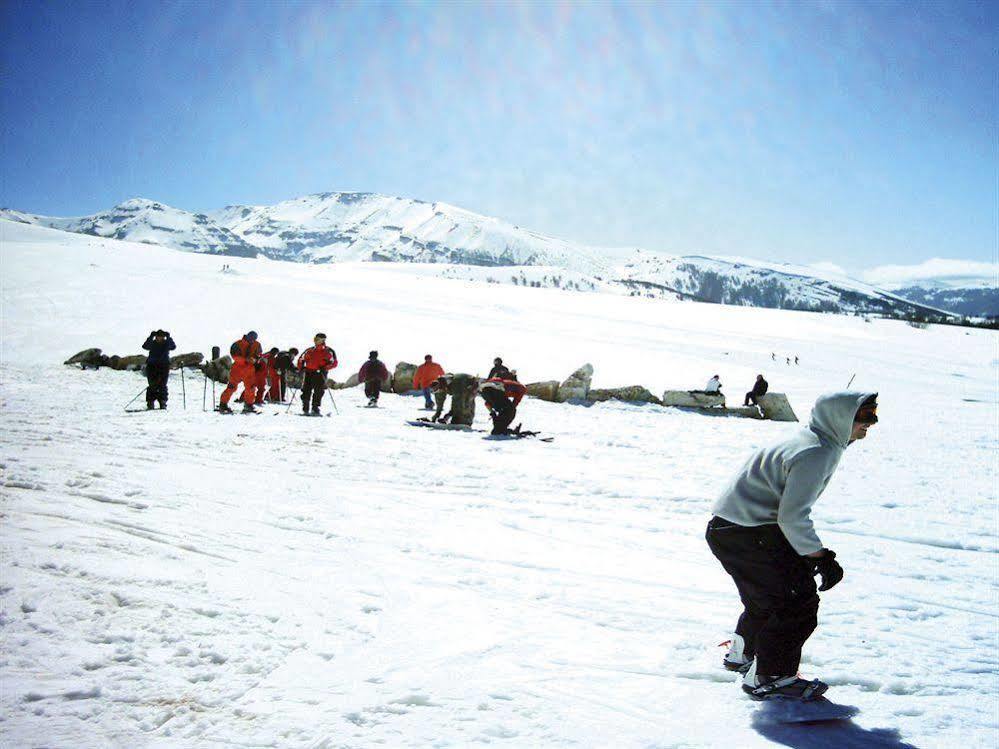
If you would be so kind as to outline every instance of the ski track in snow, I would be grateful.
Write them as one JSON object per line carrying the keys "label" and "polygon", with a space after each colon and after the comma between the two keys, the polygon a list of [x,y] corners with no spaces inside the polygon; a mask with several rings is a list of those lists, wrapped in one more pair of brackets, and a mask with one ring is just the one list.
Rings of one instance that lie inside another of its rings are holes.
{"label": "ski track in snow", "polygon": [[[56,240],[35,228],[32,242],[4,242],[4,354],[0,374],[0,482],[2,526],[0,743],[11,746],[102,747],[465,747],[935,747],[995,745],[999,723],[997,592],[995,334],[801,314],[670,304],[414,278],[382,267],[313,269],[232,258],[243,277],[219,279],[217,260],[78,237]],[[844,563],[846,579],[823,597],[819,628],[806,647],[802,671],[830,682],[830,699],[862,709],[851,724],[806,729],[773,724],[719,665],[719,648],[738,612],[737,593],[702,541],[712,500],[749,451],[796,426],[710,417],[655,407],[610,403],[584,407],[525,400],[519,417],[557,440],[491,443],[479,434],[413,429],[402,422],[418,414],[422,399],[385,395],[378,410],[357,409],[359,390],[336,391],[339,417],[299,420],[270,405],[265,416],[222,418],[200,411],[201,380],[187,373],[188,409],[182,410],[179,373],[172,374],[170,411],[125,415],[120,408],[145,382],[137,373],[75,370],[52,362],[91,344],[131,354],[152,325],[168,325],[184,351],[234,338],[223,312],[239,293],[282,288],[317,308],[316,322],[283,311],[273,326],[286,346],[326,318],[339,321],[331,336],[344,364],[360,363],[374,327],[386,362],[418,358],[406,341],[453,324],[457,369],[489,361],[502,334],[519,340],[512,360],[553,362],[531,379],[560,378],[587,359],[595,363],[597,387],[636,382],[695,386],[716,370],[727,381],[763,370],[804,419],[814,396],[860,371],[856,385],[881,390],[880,422],[868,440],[851,447],[816,510],[818,532]],[[101,282],[80,280],[92,262],[122,281],[122,288],[103,296]],[[773,350],[800,353],[802,368],[770,367]],[[425,289],[411,307],[400,292],[415,282]],[[336,280],[339,297],[327,302],[326,277]],[[38,247],[56,256],[41,267]],[[210,287],[219,298],[193,303]]]}

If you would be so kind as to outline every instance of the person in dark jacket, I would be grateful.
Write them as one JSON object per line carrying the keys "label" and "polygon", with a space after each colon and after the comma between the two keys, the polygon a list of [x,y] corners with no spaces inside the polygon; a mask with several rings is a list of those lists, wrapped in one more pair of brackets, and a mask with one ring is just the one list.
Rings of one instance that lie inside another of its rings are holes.
{"label": "person in dark jacket", "polygon": [[516,416],[516,408],[526,393],[526,387],[517,381],[497,378],[493,378],[486,381],[480,385],[479,392],[488,406],[493,423],[492,435],[503,435],[511,433],[510,426]]}
{"label": "person in dark jacket", "polygon": [[303,373],[303,382],[301,394],[303,414],[310,414],[310,401],[311,403],[311,415],[320,415],[320,404],[326,390],[326,380],[329,370],[338,366],[338,361],[334,350],[326,346],[326,335],[322,333],[317,333],[314,338],[314,345],[303,352],[298,361],[298,367]]}
{"label": "person in dark jacket", "polygon": [[454,376],[445,374],[435,380],[430,387],[436,403],[436,412],[432,419],[433,422],[447,423],[451,417],[451,413],[442,416],[444,405],[450,392],[450,386]]}
{"label": "person in dark jacket", "polygon": [[285,351],[279,352],[275,358],[274,366],[279,378],[279,385],[280,401],[284,402],[286,397],[287,379],[287,373],[295,371],[296,367],[295,363],[299,352],[298,348],[293,347]]}
{"label": "person in dark jacket", "polygon": [[490,371],[487,379],[490,380],[498,378],[506,380],[511,378],[511,371],[503,364],[503,360],[499,357],[495,357],[492,368]]}
{"label": "person in dark jacket", "polygon": [[146,394],[146,409],[153,409],[154,403],[158,401],[160,409],[166,409],[168,397],[168,380],[170,368],[170,359],[169,352],[177,348],[169,333],[163,330],[155,330],[151,332],[141,347],[149,352],[146,364],[147,385]]}
{"label": "person in dark jacket", "polygon": [[389,373],[385,365],[379,360],[377,351],[370,351],[368,360],[362,366],[358,375],[358,381],[364,384],[364,392],[368,399],[368,407],[376,407],[381,389],[382,383],[389,379]]}
{"label": "person in dark jacket", "polygon": [[764,378],[762,374],[758,374],[755,382],[751,391],[747,393],[745,397],[744,406],[749,406],[750,404],[757,405],[757,399],[768,392],[768,383]]}

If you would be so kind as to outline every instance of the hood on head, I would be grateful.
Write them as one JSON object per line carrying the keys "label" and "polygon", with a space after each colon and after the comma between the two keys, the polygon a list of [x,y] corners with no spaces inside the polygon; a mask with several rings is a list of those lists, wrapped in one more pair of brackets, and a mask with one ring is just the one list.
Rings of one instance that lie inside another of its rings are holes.
{"label": "hood on head", "polygon": [[872,396],[877,398],[877,393],[854,391],[842,391],[822,395],[816,401],[811,414],[809,428],[821,437],[832,443],[844,448],[848,446],[855,416],[861,405]]}

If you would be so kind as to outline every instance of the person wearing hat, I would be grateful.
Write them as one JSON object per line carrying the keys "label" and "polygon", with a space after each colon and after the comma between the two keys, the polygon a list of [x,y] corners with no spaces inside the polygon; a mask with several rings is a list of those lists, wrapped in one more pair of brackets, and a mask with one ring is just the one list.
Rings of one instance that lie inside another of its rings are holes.
{"label": "person wearing hat", "polygon": [[334,351],[326,346],[326,335],[318,332],[314,337],[314,345],[303,352],[297,362],[298,369],[303,372],[303,382],[301,392],[303,414],[310,414],[310,401],[311,403],[311,415],[320,415],[320,405],[326,389],[326,380],[328,371],[339,365]]}
{"label": "person wearing hat", "polygon": [[166,409],[168,397],[168,380],[170,368],[170,359],[169,352],[175,349],[176,345],[168,333],[161,329],[152,331],[141,347],[149,352],[146,364],[147,387],[146,392],[146,408],[152,410],[158,400],[160,409]]}
{"label": "person wearing hat", "polygon": [[220,413],[233,413],[228,404],[239,384],[243,383],[243,413],[257,413],[254,407],[256,384],[256,371],[255,366],[262,353],[262,348],[256,332],[251,330],[230,346],[230,354],[234,362],[230,371],[228,385],[222,393],[218,409]]}
{"label": "person wearing hat", "polygon": [[509,379],[511,374],[509,369],[503,364],[502,358],[496,357],[493,362],[493,365],[486,380],[490,380],[498,378],[503,379]]}
{"label": "person wearing hat", "polygon": [[368,360],[362,366],[358,374],[358,381],[364,384],[364,391],[368,401],[368,407],[376,407],[381,389],[382,383],[389,379],[389,373],[385,365],[379,360],[377,351],[370,351]]}
{"label": "person wearing hat", "polygon": [[758,398],[762,397],[768,390],[769,384],[764,378],[762,374],[758,374],[755,382],[750,392],[746,393],[744,402],[744,406],[749,406],[751,402],[754,405],[758,405]]}
{"label": "person wearing hat", "polygon": [[[707,545],[734,581],[744,606],[722,664],[728,669],[744,673],[742,689],[754,699],[783,698],[810,700],[822,694],[828,686],[819,680],[808,681],[797,676],[802,647],[817,625],[818,591],[827,591],[840,582],[844,574],[835,553],[822,545],[810,516],[812,506],[825,489],[849,444],[866,437],[868,429],[877,422],[877,393],[846,391],[823,395],[815,402],[808,427],[789,439],[755,451],[716,501],[706,533]],[[821,577],[821,585],[816,589],[815,574]]]}
{"label": "person wearing hat", "polygon": [[421,390],[425,400],[425,410],[433,410],[434,404],[431,395],[431,385],[439,378],[445,374],[444,370],[438,363],[434,362],[431,355],[427,354],[424,358],[424,363],[419,366],[414,373],[413,384],[414,389]]}

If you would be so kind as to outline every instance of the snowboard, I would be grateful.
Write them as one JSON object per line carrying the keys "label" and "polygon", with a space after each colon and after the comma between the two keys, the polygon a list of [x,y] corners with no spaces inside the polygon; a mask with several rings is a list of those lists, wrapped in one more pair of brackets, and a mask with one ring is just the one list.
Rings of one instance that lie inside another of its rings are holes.
{"label": "snowboard", "polygon": [[763,700],[759,712],[760,719],[765,722],[788,724],[797,724],[820,723],[843,720],[848,720],[860,713],[859,708],[852,706],[834,703],[823,696],[806,701],[784,698],[775,698]]}
{"label": "snowboard", "polygon": [[498,441],[516,440],[535,437],[542,442],[550,443],[554,441],[554,437],[542,437],[536,432],[525,432],[521,433],[515,433],[500,435],[488,435],[483,439]]}
{"label": "snowboard", "polygon": [[434,422],[418,419],[406,421],[411,426],[423,427],[442,430],[469,431],[473,431],[472,427],[468,425]]}

